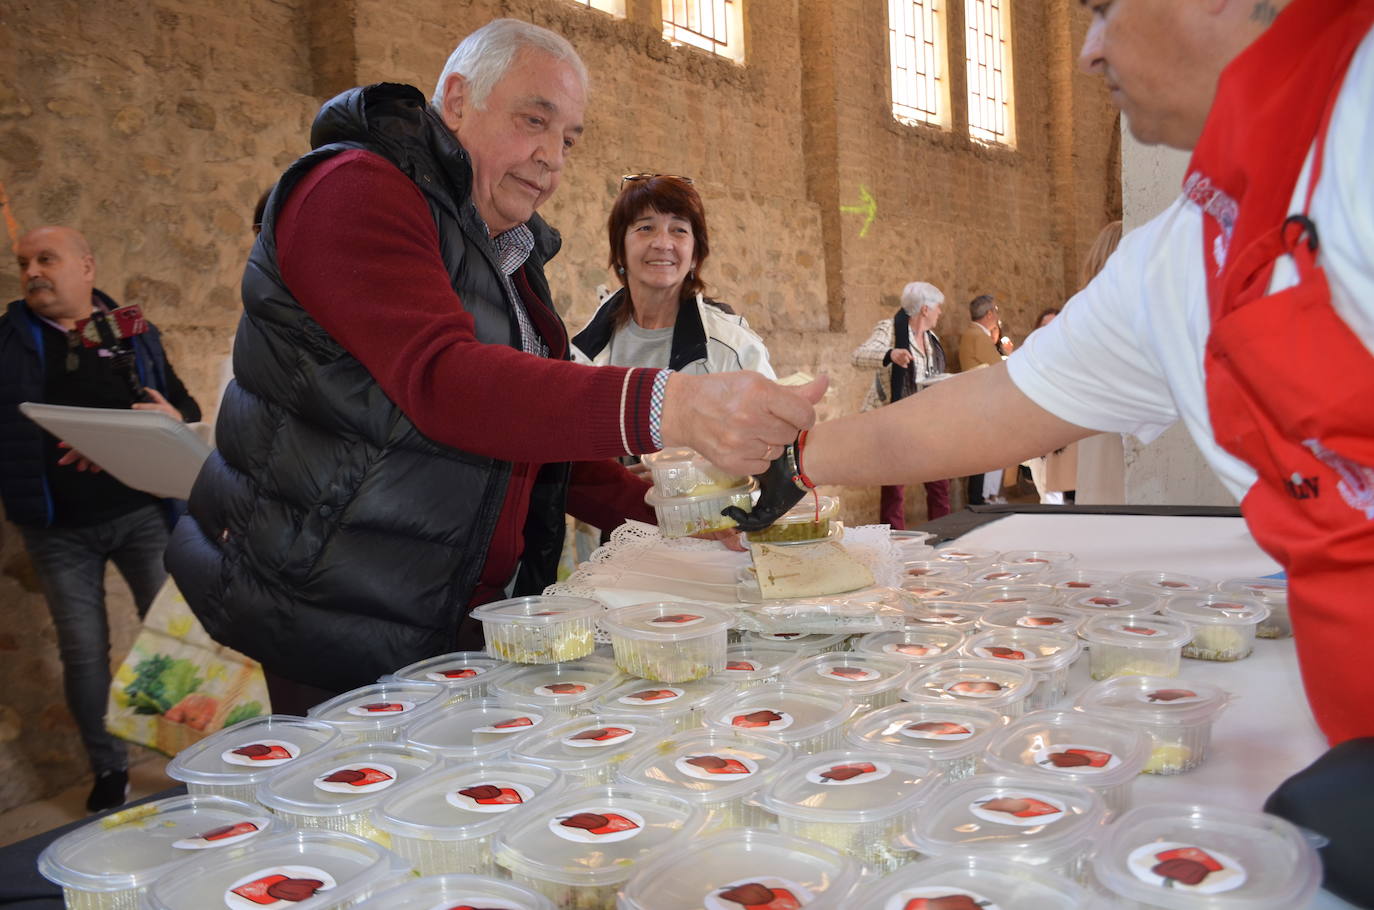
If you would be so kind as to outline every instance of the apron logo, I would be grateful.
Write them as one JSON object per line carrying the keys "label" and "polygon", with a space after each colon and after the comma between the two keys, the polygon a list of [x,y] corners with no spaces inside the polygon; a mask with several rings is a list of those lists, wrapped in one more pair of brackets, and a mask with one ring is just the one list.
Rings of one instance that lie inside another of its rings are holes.
{"label": "apron logo", "polygon": [[1344,457],[1328,449],[1315,439],[1307,439],[1303,444],[1320,460],[1340,476],[1337,489],[1346,504],[1357,511],[1363,512],[1367,520],[1374,520],[1374,470]]}
{"label": "apron logo", "polygon": [[1319,497],[1319,477],[1304,477],[1298,472],[1294,472],[1290,478],[1284,480],[1284,484],[1293,498],[1300,500]]}

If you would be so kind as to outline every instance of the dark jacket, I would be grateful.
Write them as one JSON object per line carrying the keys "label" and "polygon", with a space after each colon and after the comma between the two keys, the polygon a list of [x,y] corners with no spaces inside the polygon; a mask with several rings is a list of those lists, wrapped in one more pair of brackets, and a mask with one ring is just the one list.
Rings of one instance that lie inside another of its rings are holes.
{"label": "dark jacket", "polygon": [[[480,341],[520,348],[519,329],[501,288],[487,234],[470,199],[471,170],[467,154],[413,87],[383,84],[348,91],[325,104],[312,127],[312,151],[288,168],[273,191],[243,279],[244,310],[233,351],[235,379],[227,389],[216,432],[220,447],[202,470],[168,552],[168,566],[208,633],[289,679],[332,690],[352,688],[421,658],[454,649],[503,504],[512,465],[436,443],[419,432],[356,359],[333,339],[293,298],[277,267],[274,228],[280,206],[300,179],[322,160],[349,149],[366,149],[391,161],[423,191],[438,230],[441,255],[463,306],[473,316]],[[535,593],[554,581],[562,539],[568,465],[544,465],[530,503],[518,591]],[[522,277],[550,314],[554,313],[542,268],[559,247],[558,235],[536,216],[529,224],[537,240]]]}

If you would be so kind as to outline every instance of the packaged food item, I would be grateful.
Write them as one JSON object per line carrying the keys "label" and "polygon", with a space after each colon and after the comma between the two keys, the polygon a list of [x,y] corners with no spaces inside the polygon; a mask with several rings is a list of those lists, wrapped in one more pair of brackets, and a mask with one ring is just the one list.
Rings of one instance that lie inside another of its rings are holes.
{"label": "packaged food item", "polygon": [[1024,704],[1036,685],[1033,674],[1028,670],[1009,661],[993,661],[962,659],[948,659],[922,669],[903,687],[902,698],[908,701],[934,701],[992,710],[1007,718],[1019,717],[1024,712]]}
{"label": "packaged food item", "polygon": [[541,707],[491,697],[464,701],[422,719],[404,731],[406,742],[432,751],[448,761],[488,760],[506,757],[512,748],[546,722],[554,722]]}
{"label": "packaged food item", "polygon": [[900,589],[871,585],[855,591],[822,596],[776,599],[740,606],[735,618],[740,626],[753,631],[816,634],[845,634],[877,631],[897,623],[910,601]]}
{"label": "packaged food item", "polygon": [[1121,579],[1121,585],[1128,587],[1136,587],[1148,590],[1162,597],[1185,593],[1198,593],[1211,590],[1214,584],[1211,580],[1197,576],[1153,570],[1135,572],[1124,575]]}
{"label": "packaged food item", "polygon": [[486,875],[442,874],[405,882],[394,887],[384,889],[357,906],[358,910],[479,910],[555,910],[554,904],[546,897],[520,885]]}
{"label": "packaged food item", "polygon": [[388,837],[372,825],[372,811],[393,788],[416,779],[438,765],[440,756],[424,748],[402,743],[363,743],[318,752],[285,768],[265,781],[259,788],[258,801],[286,822],[301,828],[318,828],[358,835],[388,846]]}
{"label": "packaged food item", "polygon": [[[1047,576],[1049,568],[1047,564],[1032,563],[1028,564],[1017,564],[1002,562],[997,562],[972,570],[966,581],[976,586],[1003,586],[1035,584],[1041,578]],[[1046,585],[1045,596],[1049,596],[1050,589]]]}
{"label": "packaged food item", "polygon": [[1050,586],[1028,583],[1014,583],[1012,584],[978,584],[966,596],[969,603],[998,607],[1002,606],[1036,604],[1047,606],[1057,604],[1059,597]]}
{"label": "packaged food item", "polygon": [[238,852],[216,851],[178,867],[151,887],[140,910],[181,910],[211,908],[231,910],[276,910],[302,902],[312,910],[334,910],[352,905],[375,889],[398,883],[409,869],[401,858],[369,840],[335,831],[300,830],[265,838]]}
{"label": "packaged food item", "polygon": [[519,663],[536,664],[572,661],[590,654],[595,646],[596,623],[605,608],[593,599],[564,596],[533,596],[509,599],[481,605],[469,614],[482,622],[487,652],[503,660]]}
{"label": "packaged food item", "polygon": [[471,762],[440,768],[386,794],[373,811],[372,825],[389,835],[391,849],[413,866],[419,874],[458,873],[493,875],[498,872],[491,853],[491,836],[509,820],[511,810],[555,797],[567,788],[562,774],[546,765],[513,759]]}
{"label": "packaged food item", "polygon": [[1142,730],[1079,711],[1037,711],[1013,721],[1005,728],[995,733],[988,745],[985,761],[991,771],[1045,780],[1058,780],[1090,787],[1101,795],[1110,815],[1116,815],[1129,807],[1131,787],[1150,757],[1151,740]]}
{"label": "packaged food item", "polygon": [[214,795],[249,802],[256,801],[257,786],[279,769],[318,750],[335,746],[341,736],[337,728],[322,721],[286,715],[267,715],[253,718],[225,728],[181,751],[168,764],[166,772],[169,777],[184,782],[190,795]]}
{"label": "packaged food item", "polygon": [[670,447],[641,457],[641,461],[650,469],[654,491],[662,497],[675,497],[720,493],[743,485],[747,482],[747,478],[730,474],[718,468],[695,450],[685,447]]}
{"label": "packaged food item", "polygon": [[667,723],[623,714],[593,713],[543,727],[521,741],[510,753],[511,760],[538,763],[559,771],[572,789],[613,783],[619,764],[641,748],[661,742],[671,730]]}
{"label": "packaged food item", "polygon": [[309,709],[307,717],[327,723],[339,731],[339,745],[351,743],[390,742],[398,739],[402,728],[436,709],[446,701],[446,689],[437,683],[403,682],[398,681],[374,684],[346,692]]}
{"label": "packaged food item", "polygon": [[734,829],[695,842],[679,853],[644,863],[627,882],[619,905],[620,910],[760,910],[841,910],[852,905],[845,900],[859,878],[859,868],[853,861],[822,844],[759,829]]}
{"label": "packaged food item", "polygon": [[1082,645],[1076,638],[1043,630],[1014,627],[980,632],[968,638],[960,650],[971,659],[1011,662],[1030,671],[1035,678],[1035,687],[1024,703],[1024,710],[1036,710],[1054,705],[1066,695],[1069,670],[1081,653]]}
{"label": "packaged food item", "polygon": [[799,652],[785,645],[760,642],[742,641],[727,648],[725,667],[716,676],[729,682],[739,691],[779,680],[782,675],[801,659]]}
{"label": "packaged food item", "polygon": [[1140,615],[1158,612],[1162,606],[1163,598],[1143,589],[1120,586],[1103,586],[1084,591],[1065,594],[1061,605],[1086,617]]}
{"label": "packaged food item", "polygon": [[659,532],[666,538],[679,538],[713,531],[726,530],[735,526],[734,520],[722,515],[722,510],[733,505],[746,511],[752,507],[752,494],[757,488],[757,481],[749,477],[744,483],[727,489],[699,488],[700,492],[676,496],[663,496],[654,488],[645,493],[645,502],[655,510]]}
{"label": "packaged food item", "polygon": [[1143,729],[1152,739],[1152,751],[1143,772],[1164,775],[1181,773],[1197,766],[1204,760],[1210,741],[1213,722],[1230,701],[1229,694],[1214,685],[1158,676],[1125,676],[1101,681],[1085,690],[1075,702],[1075,707],[1089,714],[1097,715]]}
{"label": "packaged food item", "polygon": [[550,898],[559,910],[599,910],[614,907],[619,889],[643,860],[679,852],[701,829],[705,816],[689,801],[654,789],[620,787],[596,787],[568,791],[532,810],[514,814],[494,838],[493,849],[497,863],[507,869],[514,880]]}
{"label": "packaged food item", "polygon": [[767,529],[748,533],[746,537],[749,544],[766,543],[778,544],[811,542],[825,539],[830,536],[833,524],[839,513],[840,501],[837,497],[807,495]]}
{"label": "packaged food item", "polygon": [[817,688],[852,700],[862,711],[891,704],[898,700],[901,687],[912,674],[914,667],[901,659],[889,656],[869,655],[851,651],[816,655],[805,659],[783,678],[784,683]]}
{"label": "packaged food item", "polygon": [[646,723],[663,726],[667,733],[700,727],[713,706],[731,698],[735,690],[725,678],[713,677],[692,682],[668,685],[652,683],[637,679],[626,682],[600,697],[594,707],[599,714],[617,714]]}
{"label": "packaged food item", "polygon": [[870,747],[831,750],[800,758],[788,773],[775,779],[763,793],[762,804],[777,816],[779,832],[823,843],[858,861],[874,872],[890,871],[909,859],[893,845],[905,826],[905,819],[924,802],[938,776],[931,761],[908,752]]}
{"label": "packaged food item", "polygon": [[1102,841],[1092,860],[1093,877],[1112,895],[1112,906],[1130,910],[1214,908],[1244,908],[1248,910],[1278,910],[1308,906],[1320,886],[1321,866],[1313,845],[1295,826],[1275,816],[1242,810],[1184,803],[1163,803],[1133,808],[1104,830]]}
{"label": "packaged food item", "polygon": [[903,575],[905,579],[928,580],[935,580],[966,581],[969,571],[969,567],[959,562],[936,559],[915,559],[905,561],[903,565]]}
{"label": "packaged food item", "polygon": [[511,664],[482,652],[460,651],[425,659],[398,670],[390,677],[398,680],[439,683],[447,689],[449,703],[456,699],[481,698],[487,695],[487,685],[508,675],[515,669]]}
{"label": "packaged food item", "polygon": [[955,780],[970,776],[976,772],[981,754],[993,732],[1004,727],[1005,718],[996,711],[947,702],[921,699],[903,702],[858,716],[845,730],[845,742],[848,747],[858,749],[880,747],[919,755],[931,761],[944,780]]}
{"label": "packaged food item", "polygon": [[1285,577],[1255,577],[1230,579],[1219,583],[1216,589],[1225,594],[1236,594],[1259,600],[1271,609],[1269,617],[1258,625],[1256,632],[1258,638],[1273,639],[1291,637],[1292,631],[1288,608],[1288,583]]}
{"label": "packaged food item", "polygon": [[991,606],[979,617],[978,626],[982,629],[1007,628],[1037,629],[1072,636],[1076,635],[1087,618],[1082,613],[1062,607],[1034,603]]}
{"label": "packaged food item", "polygon": [[967,634],[975,631],[979,620],[987,606],[950,601],[936,600],[920,602],[907,610],[904,626],[907,629],[923,629],[938,628]]}
{"label": "packaged food item", "polygon": [[826,651],[837,651],[846,649],[849,637],[847,634],[831,634],[784,632],[769,633],[749,631],[744,634],[742,641],[747,644],[756,644],[785,647],[793,650],[798,656],[808,656]]}
{"label": "packaged food item", "polygon": [[935,558],[946,561],[959,563],[968,567],[972,570],[999,561],[1001,555],[999,551],[958,546],[957,542],[951,542],[936,548]]}
{"label": "packaged food item", "polygon": [[1062,876],[1002,858],[975,855],[955,856],[912,863],[860,889],[852,900],[851,907],[872,910],[1022,910],[1102,910],[1105,906],[1082,886]]}
{"label": "packaged food item", "polygon": [[705,830],[745,827],[773,827],[776,819],[758,802],[758,797],[768,784],[791,767],[796,753],[791,747],[774,739],[749,733],[707,728],[679,733],[659,743],[643,747],[620,766],[618,783],[631,789],[652,788],[692,802],[706,814]]}
{"label": "packaged food item", "polygon": [[936,625],[918,626],[912,625],[901,631],[874,632],[859,637],[855,650],[861,653],[887,656],[902,659],[918,666],[925,666],[952,654],[962,645],[965,635],[961,632]]}
{"label": "packaged food item", "polygon": [[286,830],[286,825],[259,806],[215,796],[194,795],[174,797],[135,806],[97,819],[51,842],[38,857],[39,874],[62,888],[66,907],[72,910],[135,910],[150,886],[191,859],[273,836]]}
{"label": "packaged food item", "polygon": [[1193,637],[1191,625],[1171,617],[1150,613],[1100,616],[1088,619],[1079,632],[1089,644],[1090,675],[1095,680],[1129,676],[1173,677],[1178,674],[1184,645]]}
{"label": "packaged food item", "polygon": [[912,819],[907,840],[925,857],[972,855],[1010,860],[1082,882],[1086,876],[1088,858],[1101,832],[1107,809],[1097,792],[1079,784],[1006,774],[981,774],[941,787]]}
{"label": "packaged food item", "polygon": [[812,753],[838,747],[843,738],[842,727],[857,710],[857,706],[847,698],[812,687],[805,687],[783,682],[756,687],[739,694],[726,702],[713,706],[706,719],[707,726],[718,730],[748,732],[768,737],[786,743],[802,753]]}
{"label": "packaged food item", "polygon": [[973,589],[971,585],[964,582],[935,577],[908,577],[902,581],[902,589],[911,597],[923,602],[938,601],[967,602]]}
{"label": "packaged food item", "polygon": [[1219,661],[1232,661],[1247,657],[1253,649],[1257,628],[1269,615],[1269,608],[1256,599],[1227,594],[1190,594],[1170,598],[1165,605],[1165,615],[1184,621],[1192,628],[1192,639],[1183,647],[1182,656],[1189,658]]}
{"label": "packaged food item", "polygon": [[648,680],[667,683],[686,682],[703,678],[723,669],[731,616],[723,610],[703,605],[668,602],[655,602],[627,606],[607,611],[601,618],[602,627],[610,636],[616,663],[625,673]]}
{"label": "packaged food item", "polygon": [[1064,551],[1032,550],[1020,550],[1001,553],[1001,562],[1013,565],[1038,565],[1046,567],[1049,571],[1061,574],[1071,569],[1077,561],[1074,554]]}
{"label": "packaged food item", "polygon": [[522,667],[488,687],[493,698],[535,707],[546,719],[565,718],[590,712],[596,699],[625,680],[615,663],[602,656],[592,654],[579,660]]}

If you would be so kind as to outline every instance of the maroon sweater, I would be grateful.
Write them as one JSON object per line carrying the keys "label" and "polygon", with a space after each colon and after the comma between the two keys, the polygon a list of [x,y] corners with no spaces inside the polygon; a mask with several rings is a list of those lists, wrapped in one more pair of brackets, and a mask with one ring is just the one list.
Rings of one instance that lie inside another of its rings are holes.
{"label": "maroon sweater", "polygon": [[305,311],[368,370],[386,394],[428,438],[445,445],[512,463],[512,475],[472,606],[498,598],[523,552],[523,527],[536,474],[543,463],[573,461],[567,511],[598,528],[614,528],[627,519],[656,521],[643,497],[649,486],[609,458],[654,451],[649,432],[650,392],[657,370],[581,366],[561,359],[569,346],[562,322],[532,295],[521,271],[513,276],[531,318],[552,352],[548,360],[502,345],[483,344],[475,336],[474,323],[448,280],[433,219],[419,187],[386,160],[369,152],[348,150],[316,166],[289,195],[276,221],[277,260],[284,282]]}

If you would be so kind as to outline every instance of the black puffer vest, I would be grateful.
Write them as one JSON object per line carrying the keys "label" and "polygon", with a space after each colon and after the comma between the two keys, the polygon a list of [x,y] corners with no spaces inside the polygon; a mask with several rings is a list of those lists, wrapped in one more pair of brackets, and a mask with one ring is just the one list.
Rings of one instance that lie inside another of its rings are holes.
{"label": "black puffer vest", "polygon": [[[384,84],[346,91],[325,105],[312,127],[312,151],[287,169],[273,192],[243,278],[244,311],[234,345],[234,380],[226,391],[216,430],[219,447],[198,476],[188,514],[175,530],[166,560],[181,590],[210,635],[287,678],[332,690],[355,688],[414,661],[462,646],[480,646],[480,631],[465,617],[505,496],[511,464],[437,444],[420,433],[359,363],[302,309],[284,284],[277,267],[273,225],[281,203],[310,168],[345,149],[367,149],[390,160],[423,190],[436,223],[444,263],[482,342],[519,347],[519,329],[504,297],[484,227],[470,201],[471,167],[466,153],[413,87]],[[518,593],[535,593],[554,580],[561,545],[568,466],[550,463],[542,468],[527,517]],[[537,245],[523,269],[526,281],[556,321],[542,267],[560,246],[557,234],[536,216],[530,223]]]}

